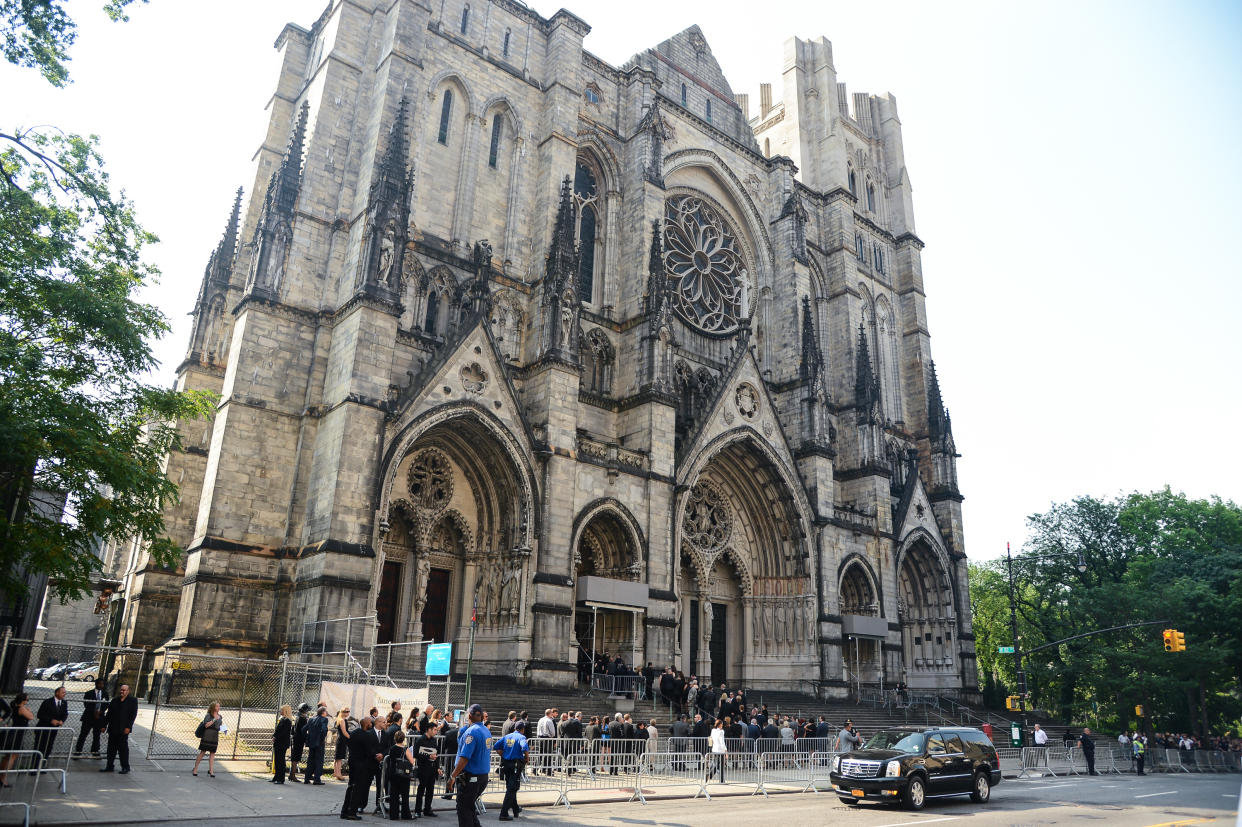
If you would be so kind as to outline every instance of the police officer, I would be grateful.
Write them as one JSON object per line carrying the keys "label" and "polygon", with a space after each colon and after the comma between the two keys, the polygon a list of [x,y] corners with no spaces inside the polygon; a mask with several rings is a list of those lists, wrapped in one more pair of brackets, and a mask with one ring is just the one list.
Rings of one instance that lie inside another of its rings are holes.
{"label": "police officer", "polygon": [[1144,767],[1146,748],[1145,738],[1137,734],[1132,741],[1133,756],[1137,770],[1137,775],[1141,776],[1145,775]]}
{"label": "police officer", "polygon": [[457,759],[446,784],[446,791],[451,794],[455,785],[458,789],[456,796],[456,809],[459,827],[482,827],[476,811],[476,802],[487,786],[490,767],[490,754],[487,743],[490,733],[482,723],[484,716],[483,708],[477,703],[468,707],[467,714],[470,725],[458,736]]}
{"label": "police officer", "polygon": [[513,731],[496,743],[495,749],[501,753],[500,778],[505,781],[506,789],[499,816],[499,821],[508,821],[521,814],[521,809],[517,802],[517,796],[529,750],[529,745],[524,733],[525,723],[518,720]]}

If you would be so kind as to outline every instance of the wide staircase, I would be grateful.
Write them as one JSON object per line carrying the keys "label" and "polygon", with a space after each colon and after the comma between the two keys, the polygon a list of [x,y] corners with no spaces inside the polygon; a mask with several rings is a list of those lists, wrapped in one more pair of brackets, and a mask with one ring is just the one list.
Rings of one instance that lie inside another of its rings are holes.
{"label": "wide staircase", "polygon": [[[865,704],[821,700],[813,695],[791,691],[753,690],[747,693],[750,704],[767,705],[770,712],[784,716],[818,719],[822,714],[831,725],[834,736],[846,720],[851,720],[865,738],[882,728],[909,726],[982,726],[985,722],[992,725],[996,742],[1008,741],[1008,719],[989,711],[944,700],[938,708],[924,704],[890,708]],[[613,699],[605,692],[589,692],[584,688],[563,688],[523,685],[510,677],[473,675],[471,682],[470,702],[482,704],[495,728],[500,726],[509,710],[528,712],[532,721],[538,720],[547,708],[553,707],[563,712],[581,710],[587,719],[594,715],[611,715],[619,710],[632,711],[636,720],[657,721],[662,735],[667,735],[671,714],[669,706],[657,699]],[[454,675],[448,704],[457,708],[464,700],[465,675]],[[431,693],[431,702],[443,707],[443,686]],[[1050,739],[1061,737],[1061,726],[1049,730]]]}

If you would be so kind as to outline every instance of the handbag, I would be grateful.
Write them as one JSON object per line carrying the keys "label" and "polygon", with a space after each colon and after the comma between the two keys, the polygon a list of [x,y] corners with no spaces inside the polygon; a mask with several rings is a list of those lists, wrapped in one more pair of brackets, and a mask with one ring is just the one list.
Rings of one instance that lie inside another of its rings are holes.
{"label": "handbag", "polygon": [[194,733],[195,737],[201,739],[205,736],[205,721],[200,721]]}

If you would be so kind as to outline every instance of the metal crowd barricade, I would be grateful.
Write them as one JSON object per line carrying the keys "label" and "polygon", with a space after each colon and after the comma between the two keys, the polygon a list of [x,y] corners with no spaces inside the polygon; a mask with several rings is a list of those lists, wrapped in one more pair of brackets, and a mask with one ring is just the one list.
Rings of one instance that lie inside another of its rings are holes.
{"label": "metal crowd barricade", "polygon": [[794,785],[800,787],[800,791],[804,792],[813,784],[813,774],[811,768],[811,754],[798,752],[761,753],[758,760],[758,783],[754,792],[762,792],[766,798],[769,794],[768,786],[772,784]]}
{"label": "metal crowd barricade", "polygon": [[645,678],[640,675],[612,675],[593,673],[591,677],[590,687],[592,691],[603,692],[608,692],[611,697],[633,697],[637,699],[645,699]]}
{"label": "metal crowd barricade", "polygon": [[1182,763],[1181,750],[1175,749],[1166,749],[1164,750],[1165,756],[1165,769],[1170,772],[1175,772],[1179,771],[1188,773],[1191,771]]}
{"label": "metal crowd barricade", "polygon": [[831,751],[820,751],[811,753],[810,760],[810,779],[807,786],[811,791],[819,793],[818,783],[822,782],[831,785],[830,775],[833,759],[842,753]]}
{"label": "metal crowd barricade", "polygon": [[1119,774],[1128,770],[1132,754],[1132,748],[1127,746],[1108,746],[1104,752],[1100,754],[1096,761],[1097,771],[1104,773],[1110,772]]}
{"label": "metal crowd barricade", "polygon": [[1021,773],[1023,766],[1022,748],[1012,748],[997,747],[996,751],[998,758],[999,768],[1003,774],[1007,772],[1012,773]]}
{"label": "metal crowd barricade", "polygon": [[645,806],[647,789],[666,787],[698,787],[693,798],[697,799],[701,795],[711,798],[706,785],[706,767],[697,753],[681,752],[650,752],[641,756],[632,795],[627,801],[632,801],[637,797]]}
{"label": "metal crowd barricade", "polygon": [[31,805],[26,802],[0,802],[0,807],[19,806],[24,808],[24,813],[22,823],[22,827],[29,827],[30,823],[30,819]]}

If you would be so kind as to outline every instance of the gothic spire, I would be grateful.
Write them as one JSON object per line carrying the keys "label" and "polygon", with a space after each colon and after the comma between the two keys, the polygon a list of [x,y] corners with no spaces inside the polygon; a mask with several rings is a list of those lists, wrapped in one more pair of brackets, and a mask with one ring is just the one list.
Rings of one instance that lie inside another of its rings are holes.
{"label": "gothic spire", "polygon": [[390,202],[401,195],[407,178],[406,170],[408,150],[407,135],[407,122],[408,100],[403,96],[399,102],[397,115],[390,130],[387,146],[378,171],[371,185],[371,197]]}
{"label": "gothic spire", "polygon": [[869,352],[869,348],[864,325],[860,323],[857,356],[856,383],[856,403],[860,406],[867,406],[879,400],[879,391],[878,382],[873,372]]}
{"label": "gothic spire", "polygon": [[930,368],[928,384],[928,431],[933,440],[938,438],[947,431],[948,415],[943,403],[934,361],[930,361]]}
{"label": "gothic spire", "polygon": [[814,326],[809,297],[804,296],[802,303],[802,349],[799,376],[804,381],[814,381],[820,377],[824,369],[823,358]]}
{"label": "gothic spire", "polygon": [[209,281],[228,284],[236,252],[240,218],[240,210],[243,190],[240,186],[237,191],[233,207],[222,238],[211,255],[205,276],[205,281]]}
{"label": "gothic spire", "polygon": [[566,174],[561,185],[559,203],[551,246],[546,263],[546,275],[556,287],[558,295],[563,287],[574,284],[578,268],[578,251],[575,242],[575,222],[576,212],[573,196],[571,178]]}
{"label": "gothic spire", "polygon": [[657,219],[652,221],[652,238],[650,248],[648,271],[648,299],[649,311],[654,315],[661,311],[667,299],[667,276],[665,270],[663,250],[663,236],[661,222]]}
{"label": "gothic spire", "polygon": [[291,213],[300,188],[305,133],[309,110],[309,102],[304,101],[300,110],[285,154],[280,167],[273,177],[268,190],[266,207],[287,214]]}

